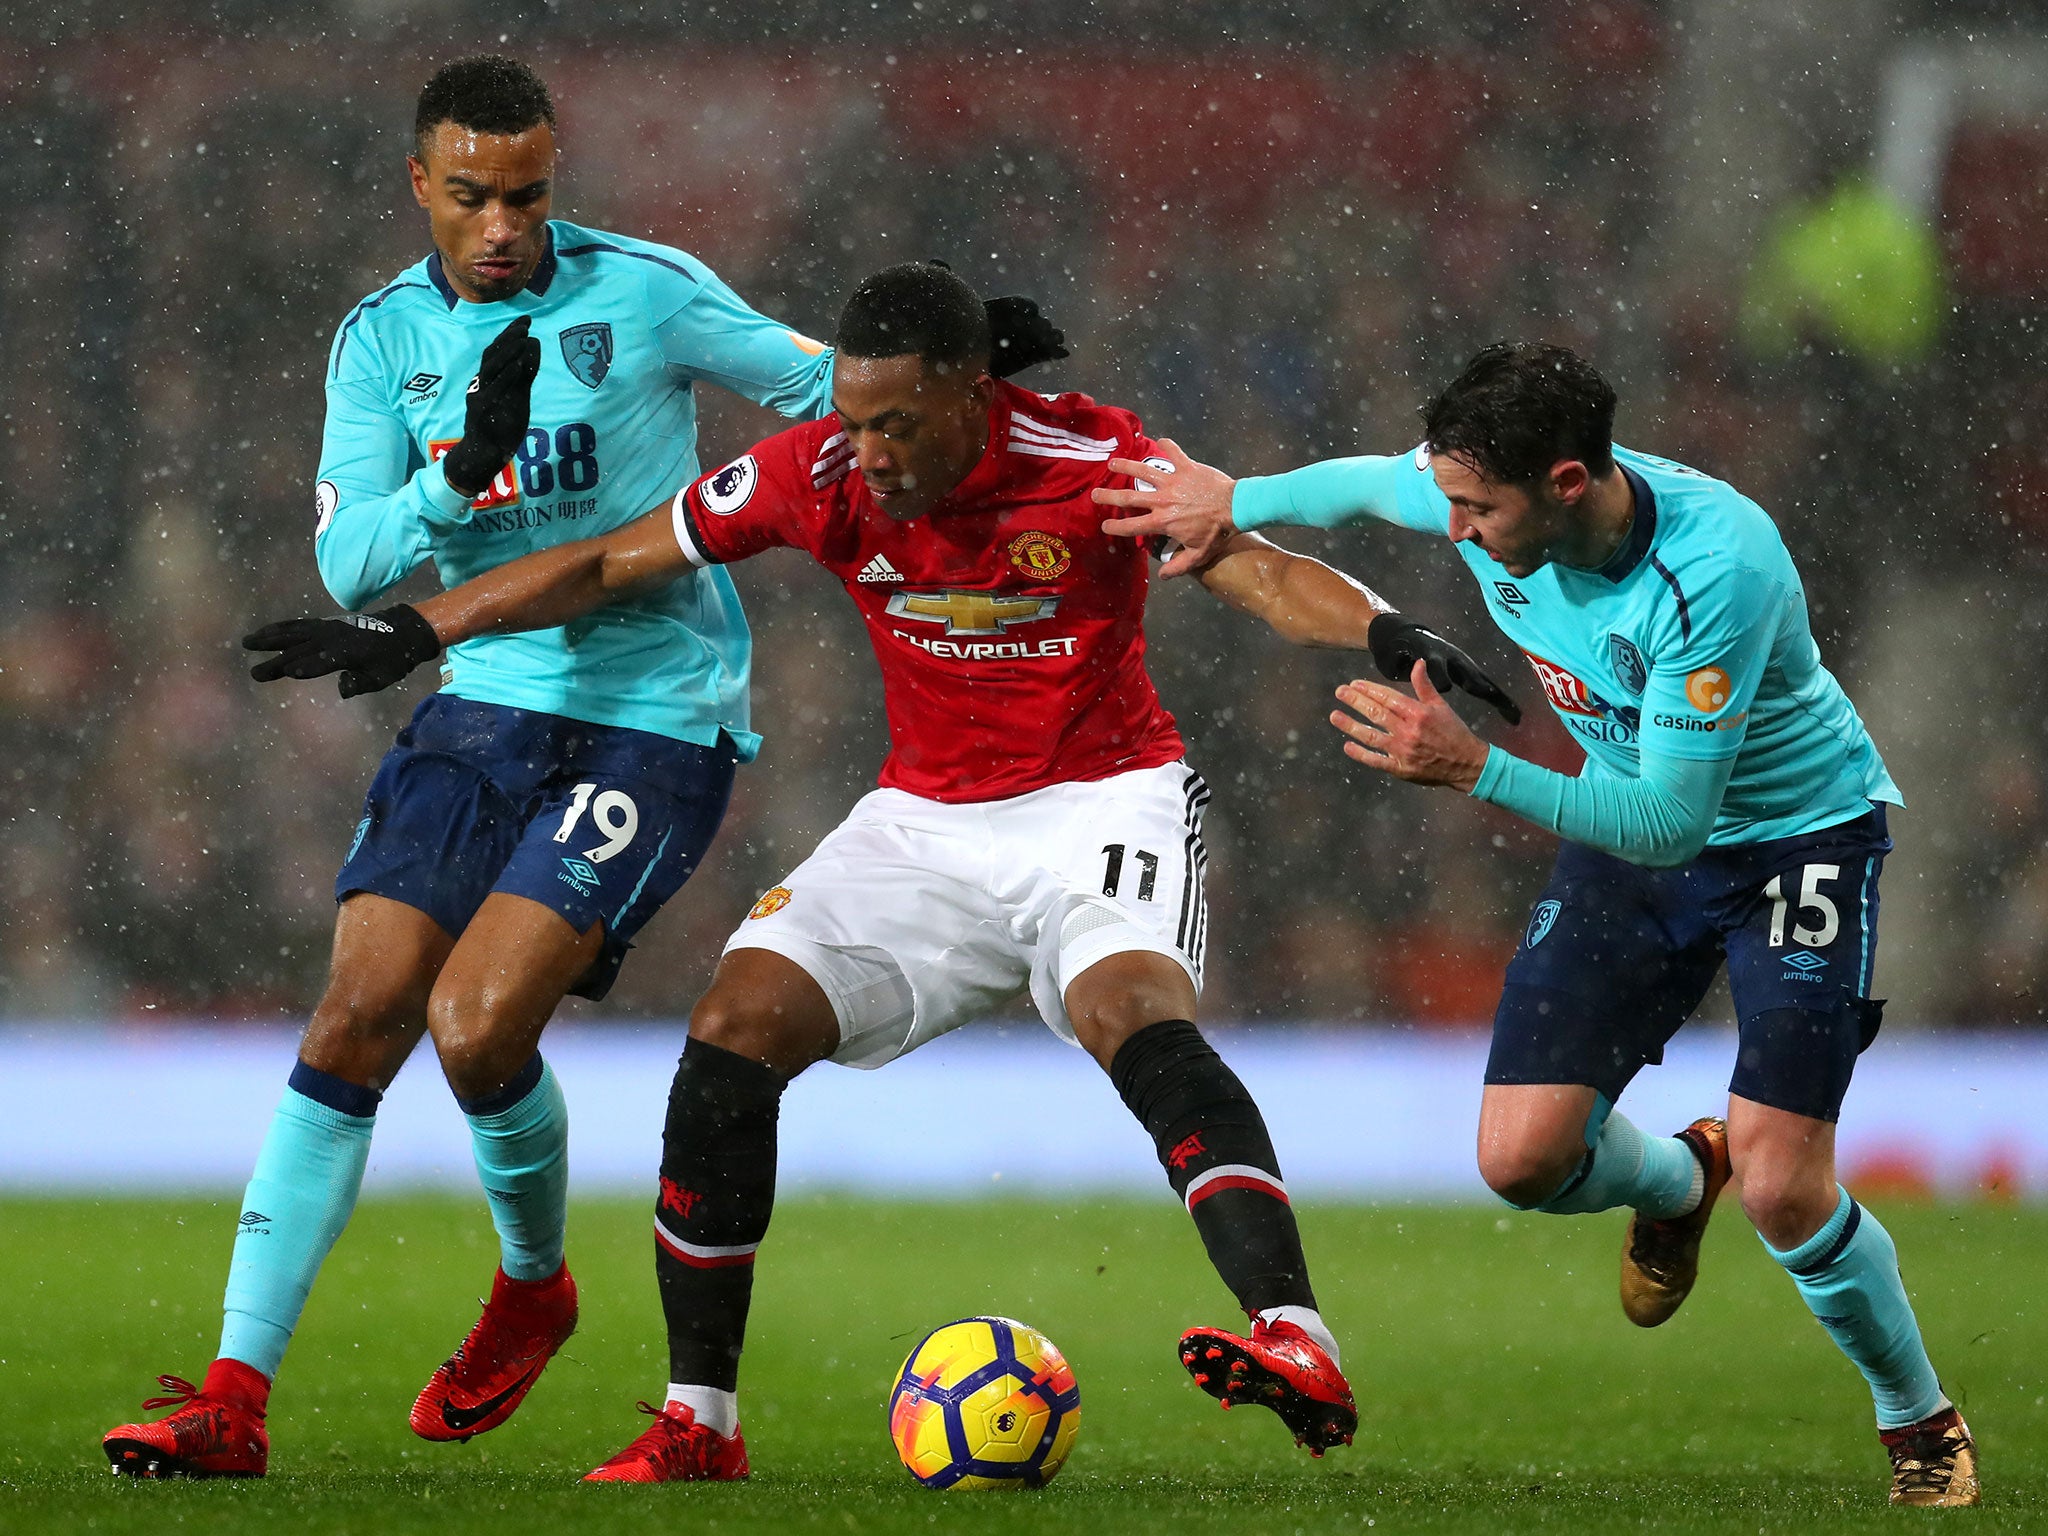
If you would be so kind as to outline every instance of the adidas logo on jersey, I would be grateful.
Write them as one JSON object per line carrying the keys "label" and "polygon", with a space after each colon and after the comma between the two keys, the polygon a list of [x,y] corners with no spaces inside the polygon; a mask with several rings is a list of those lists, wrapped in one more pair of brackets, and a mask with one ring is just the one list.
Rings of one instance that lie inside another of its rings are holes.
{"label": "adidas logo on jersey", "polygon": [[858,573],[855,580],[859,583],[883,583],[902,582],[905,578],[888,561],[884,555],[877,553]]}

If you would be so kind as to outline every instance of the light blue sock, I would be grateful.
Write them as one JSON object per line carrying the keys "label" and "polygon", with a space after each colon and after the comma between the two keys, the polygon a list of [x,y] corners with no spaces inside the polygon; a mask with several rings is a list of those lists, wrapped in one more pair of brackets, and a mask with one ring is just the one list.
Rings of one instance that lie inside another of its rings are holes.
{"label": "light blue sock", "polygon": [[1880,1430],[1915,1423],[1948,1406],[1930,1362],[1899,1271],[1895,1245],[1882,1225],[1843,1189],[1835,1212],[1811,1239],[1786,1253],[1764,1244],[1773,1257],[1790,1272],[1802,1298],[1845,1355],[1857,1366],[1871,1386]]}
{"label": "light blue sock", "polygon": [[243,1362],[274,1379],[319,1269],[353,1212],[365,1171],[379,1094],[298,1062],[270,1126],[244,1196],[226,1290],[220,1356]]}
{"label": "light blue sock", "polygon": [[460,1102],[471,1126],[476,1165],[501,1243],[501,1267],[512,1280],[546,1280],[563,1265],[566,1222],[568,1121],[564,1097],[551,1070],[538,1054],[505,1089],[485,1100]]}
{"label": "light blue sock", "polygon": [[1626,1117],[1614,1111],[1605,1096],[1598,1098],[1586,1132],[1589,1151],[1577,1171],[1554,1193],[1534,1209],[1553,1214],[1592,1213],[1626,1205],[1656,1220],[1683,1214],[1696,1206],[1704,1180],[1700,1164],[1687,1144],[1674,1137],[1647,1138]]}

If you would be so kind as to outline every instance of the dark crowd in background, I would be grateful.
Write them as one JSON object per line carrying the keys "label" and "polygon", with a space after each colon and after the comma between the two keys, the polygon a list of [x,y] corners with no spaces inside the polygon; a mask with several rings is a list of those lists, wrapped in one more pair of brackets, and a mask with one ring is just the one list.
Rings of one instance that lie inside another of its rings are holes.
{"label": "dark crowd in background", "polygon": [[[1934,151],[1928,194],[1918,207],[1878,172],[1902,154],[1887,124],[1887,69],[1917,39],[1942,42],[1971,5],[1859,6],[1885,25],[1815,42],[1820,74],[1784,62],[1781,37],[1752,44],[1713,5],[762,4],[635,17],[629,7],[593,36],[554,7],[508,28],[495,7],[296,6],[282,19],[248,3],[147,22],[108,6],[16,21],[0,36],[0,1014],[16,1019],[296,1019],[325,971],[334,872],[379,753],[430,685],[341,704],[326,684],[258,687],[247,680],[237,637],[276,617],[332,610],[313,566],[313,484],[329,338],[354,304],[428,249],[404,180],[413,96],[433,65],[495,47],[531,58],[551,81],[561,115],[557,216],[679,245],[708,260],[749,302],[806,333],[827,337],[843,294],[866,271],[906,257],[942,256],[984,291],[1033,294],[1066,327],[1071,359],[1019,381],[1132,407],[1149,429],[1236,473],[1271,472],[1323,456],[1408,451],[1418,436],[1416,408],[1474,349],[1499,337],[1563,341],[1615,381],[1623,401],[1617,436],[1735,482],[1775,516],[1804,574],[1822,651],[1862,707],[1910,802],[1896,820],[1879,985],[1897,1023],[2038,1025],[2048,1016],[2048,105],[1978,91]],[[1187,582],[1156,589],[1150,659],[1210,782],[1211,1018],[1470,1027],[1488,1017],[1505,961],[1555,844],[1482,806],[1396,784],[1348,763],[1325,721],[1331,689],[1368,665],[1361,656],[1289,650]],[[765,556],[737,571],[758,638],[754,720],[765,735],[712,859],[645,934],[612,999],[586,1016],[678,1016],[707,980],[725,934],[870,784],[884,749],[879,692],[861,626],[833,582],[795,557]],[[1399,532],[1281,533],[1282,541],[1334,560],[1513,678],[1530,722],[1497,736],[1518,751],[1567,768],[1576,757],[1442,543]],[[705,390],[704,462],[714,464],[782,424]],[[1773,49],[1775,74],[1745,77],[1725,62]]]}

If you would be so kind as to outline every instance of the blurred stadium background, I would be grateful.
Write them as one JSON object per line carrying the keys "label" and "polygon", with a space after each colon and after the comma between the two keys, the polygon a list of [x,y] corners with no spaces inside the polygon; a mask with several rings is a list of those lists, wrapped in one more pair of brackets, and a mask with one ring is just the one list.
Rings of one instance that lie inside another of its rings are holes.
{"label": "blurred stadium background", "polygon": [[[233,1154],[209,1179],[238,1185],[325,967],[332,875],[373,765],[419,688],[341,706],[325,687],[256,688],[234,643],[255,621],[328,609],[310,553],[323,357],[334,324],[428,243],[403,179],[413,97],[434,64],[487,47],[533,59],[562,111],[560,215],[692,249],[762,310],[824,336],[852,279],[892,259],[943,255],[984,291],[1032,293],[1065,325],[1075,356],[1034,379],[1130,405],[1196,455],[1245,473],[1414,443],[1416,405],[1477,346],[1503,336],[1567,341],[1617,382],[1621,438],[1728,477],[1774,512],[1807,577],[1817,632],[1909,796],[1887,882],[1878,992],[1891,998],[1887,1033],[1849,1105],[1866,1177],[2041,1191],[2048,1155],[2026,1113],[1991,1114],[1989,1093],[2048,1079],[2048,249],[2048,7],[2039,0],[1292,0],[1022,0],[502,6],[447,0],[35,8],[0,7],[0,250],[0,475],[15,488],[0,511],[0,796],[0,1186],[96,1178],[61,1149],[147,1126],[87,1083],[118,1039],[131,1081],[193,1062],[189,1027],[204,1027]],[[1212,784],[1210,1016],[1273,1070],[1316,1058],[1362,1093],[1404,1096],[1462,1168],[1486,1019],[1551,843],[1503,815],[1351,770],[1321,719],[1355,661],[1285,649],[1178,583],[1157,592],[1152,665]],[[654,1082],[735,918],[867,787],[884,748],[875,673],[855,618],[820,572],[771,556],[738,573],[759,637],[755,711],[768,737],[708,865],[650,928],[611,1001],[569,1015],[634,1029],[563,1037],[598,1083]],[[1540,697],[1446,551],[1408,535],[1293,535],[1461,638]],[[715,463],[778,424],[707,394],[703,456]],[[430,1059],[404,1089],[452,1138],[416,1166],[471,1178]],[[593,1086],[578,1123],[579,1158],[614,1121],[651,1149],[660,1115],[614,1113]],[[1056,1081],[1069,1070],[1016,1032],[939,1063],[1029,1059]],[[1726,1081],[1726,1046],[1711,1035],[1679,1063],[1709,1100]],[[1561,767],[1575,750],[1534,713],[1510,744]],[[1332,1098],[1323,1131],[1341,1151],[1359,1103]],[[1434,1174],[1395,1168],[1370,1186],[1442,1192]],[[844,1102],[867,1119],[892,1072]]]}

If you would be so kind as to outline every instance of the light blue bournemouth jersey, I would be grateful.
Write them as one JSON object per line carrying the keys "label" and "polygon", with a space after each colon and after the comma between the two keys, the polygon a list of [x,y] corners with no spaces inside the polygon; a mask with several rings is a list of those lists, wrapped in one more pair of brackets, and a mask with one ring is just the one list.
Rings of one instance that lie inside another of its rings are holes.
{"label": "light blue bournemouth jersey", "polygon": [[[1494,748],[1475,794],[1615,851],[1632,852],[1640,831],[1608,825],[1602,832],[1584,814],[1605,783],[1611,791],[1650,780],[1709,795],[1726,782],[1704,840],[1709,845],[1741,845],[1818,830],[1867,813],[1871,802],[1901,799],[1851,701],[1823,664],[1810,630],[1801,580],[1777,530],[1763,509],[1725,483],[1675,462],[1617,447],[1613,452],[1634,493],[1635,517],[1622,547],[1597,571],[1550,563],[1528,577],[1511,577],[1474,542],[1456,544],[1501,629],[1528,655],[1553,709],[1588,755],[1579,786]],[[1450,508],[1420,447],[1411,456],[1343,458],[1237,484],[1232,517],[1241,529],[1284,523],[1336,526],[1372,517],[1447,536]]]}
{"label": "light blue bournemouth jersey", "polygon": [[[676,249],[552,220],[547,251],[525,290],[499,303],[467,303],[447,283],[435,253],[354,308],[335,334],[326,378],[327,414],[317,493],[316,557],[325,585],[344,609],[361,610],[430,558],[445,585],[452,586],[538,548],[608,532],[660,505],[698,475],[694,384],[712,382],[791,417],[815,417],[830,408],[830,350],[751,310],[699,260]],[[759,747],[747,712],[751,638],[729,575],[714,568],[694,572],[653,594],[606,607],[563,628],[471,639],[449,651],[442,687],[457,696],[712,745],[724,729],[750,759]],[[525,441],[493,485],[473,502],[450,489],[436,461],[463,435],[465,396],[487,342],[523,314],[543,347]]]}

